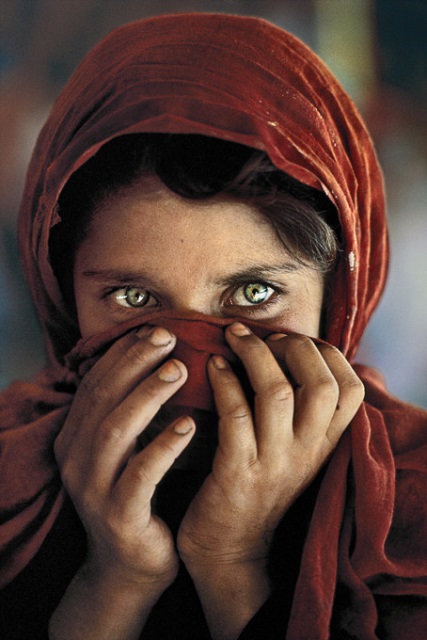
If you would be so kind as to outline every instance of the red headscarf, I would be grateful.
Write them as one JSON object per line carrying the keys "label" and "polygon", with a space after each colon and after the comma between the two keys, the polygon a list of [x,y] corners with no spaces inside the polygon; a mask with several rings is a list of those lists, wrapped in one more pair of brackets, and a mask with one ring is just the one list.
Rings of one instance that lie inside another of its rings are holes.
{"label": "red headscarf", "polygon": [[161,132],[203,134],[237,142],[265,151],[276,166],[306,184],[324,191],[337,206],[345,240],[344,254],[334,283],[333,308],[327,338],[351,358],[354,354],[364,329],[383,289],[387,265],[387,244],[382,177],[370,138],[352,102],[316,55],[294,37],[264,21],[252,18],[206,14],[163,16],[128,25],[116,30],[95,48],[75,72],[57,101],[41,134],[31,163],[22,204],[19,231],[24,265],[39,315],[48,334],[50,349],[59,355],[73,346],[75,338],[64,310],[56,281],[49,266],[47,240],[50,228],[58,219],[56,207],[59,192],[71,174],[112,137],[134,132]]}
{"label": "red headscarf", "polygon": [[[78,383],[79,375],[70,363],[91,357],[106,338],[78,345],[71,360],[63,358],[75,345],[79,334],[65,307],[49,262],[48,240],[51,227],[59,221],[57,207],[58,195],[71,174],[111,138],[135,132],[159,132],[201,134],[236,142],[265,151],[277,167],[307,185],[323,190],[337,206],[345,246],[332,283],[332,304],[325,337],[352,361],[363,332],[383,290],[388,262],[388,250],[382,178],[372,143],[354,105],[318,57],[295,37],[260,19],[214,14],[177,15],[153,18],[119,28],[98,45],[77,69],[58,99],[40,135],[30,166],[20,213],[19,236],[24,267],[46,338],[51,367],[35,383],[11,387],[0,404],[2,472],[1,507],[8,517],[0,529],[0,540],[7,557],[0,576],[4,583],[12,579],[30,560],[42,543],[58,513],[63,499],[51,445],[73,398],[58,386],[58,381]],[[358,369],[367,386],[367,401],[333,455],[320,490],[305,546],[287,638],[327,638],[337,583],[344,585],[348,593],[346,630],[356,638],[374,638],[377,621],[376,604],[380,595],[422,594],[421,539],[422,515],[417,503],[423,461],[419,447],[425,414],[389,398],[371,371]],[[395,490],[396,472],[400,482]]]}

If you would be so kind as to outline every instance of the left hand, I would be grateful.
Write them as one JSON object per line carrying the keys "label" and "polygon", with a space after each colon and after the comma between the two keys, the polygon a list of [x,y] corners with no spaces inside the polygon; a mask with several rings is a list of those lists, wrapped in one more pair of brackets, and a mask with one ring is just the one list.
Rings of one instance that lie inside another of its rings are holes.
{"label": "left hand", "polygon": [[[311,482],[335,448],[342,434],[353,418],[363,399],[363,385],[339,350],[328,345],[317,345],[305,336],[275,334],[264,342],[238,322],[225,331],[228,342],[245,367],[255,397],[253,414],[238,379],[224,359],[213,356],[208,367],[219,418],[219,444],[211,472],[192,502],[182,522],[178,536],[178,550],[190,572],[199,565],[215,567],[255,563],[267,558],[273,534],[278,524],[289,507]],[[285,375],[278,361],[282,362],[292,378],[293,385]]]}

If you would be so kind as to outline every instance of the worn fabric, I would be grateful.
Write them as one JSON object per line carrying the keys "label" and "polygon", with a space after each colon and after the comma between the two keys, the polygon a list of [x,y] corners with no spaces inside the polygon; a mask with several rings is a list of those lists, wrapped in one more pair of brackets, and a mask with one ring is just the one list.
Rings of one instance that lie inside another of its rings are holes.
{"label": "worn fabric", "polygon": [[[94,49],[74,74],[57,101],[39,137],[29,169],[20,215],[19,234],[23,265],[46,338],[50,366],[33,383],[15,383],[0,399],[0,506],[1,582],[5,585],[18,576],[38,552],[61,511],[65,497],[51,447],[64,419],[81,376],[110,338],[104,336],[80,343],[77,327],[68,314],[49,263],[48,240],[51,227],[59,221],[57,199],[69,176],[112,137],[138,132],[196,133],[221,138],[266,151],[275,165],[303,183],[324,191],[337,207],[343,238],[343,251],[331,283],[332,299],[326,320],[326,340],[338,347],[352,363],[363,332],[382,292],[387,272],[388,250],[382,178],[371,140],[352,102],[320,60],[296,38],[263,20],[215,14],[182,15],[153,18],[117,29]],[[333,454],[319,488],[303,548],[286,635],[288,639],[341,637],[362,638],[422,638],[425,599],[425,511],[422,496],[425,479],[425,412],[391,399],[374,373],[363,367],[357,369],[367,388],[366,400]],[[194,333],[194,325],[186,318],[181,340]],[[209,320],[218,344],[222,344],[220,326]],[[199,318],[202,341],[206,341],[204,319]],[[201,371],[190,378],[203,379]]]}

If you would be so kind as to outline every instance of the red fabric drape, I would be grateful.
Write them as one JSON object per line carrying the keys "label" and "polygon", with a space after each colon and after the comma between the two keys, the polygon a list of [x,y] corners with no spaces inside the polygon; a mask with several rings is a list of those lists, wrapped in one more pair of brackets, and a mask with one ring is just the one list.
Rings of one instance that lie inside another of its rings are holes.
{"label": "red fabric drape", "polygon": [[[320,60],[295,37],[260,19],[227,15],[183,14],[150,19],[117,29],[94,49],[74,74],[57,101],[39,137],[28,172],[19,221],[20,244],[24,268],[45,334],[50,364],[34,383],[16,383],[0,397],[0,508],[1,582],[6,585],[30,560],[41,545],[60,509],[63,493],[51,446],[62,424],[81,374],[110,337],[102,336],[77,344],[79,334],[63,303],[49,262],[48,243],[50,229],[58,220],[57,199],[69,176],[111,138],[134,132],[196,133],[230,140],[266,151],[275,165],[306,184],[325,191],[338,211],[345,246],[331,285],[332,302],[327,321],[326,339],[353,359],[362,334],[383,290],[387,270],[388,252],[382,179],[371,140],[352,102]],[[352,638],[375,638],[380,596],[426,595],[423,559],[425,516],[421,501],[426,456],[421,443],[426,423],[425,413],[390,398],[372,371],[358,368],[367,389],[366,402],[341,441],[330,462],[320,491],[305,545],[287,638],[328,638],[334,600],[339,592],[347,595],[337,615]],[[389,608],[381,623],[391,638],[420,638],[421,614],[399,611],[396,618]],[[186,317],[180,326],[182,344],[200,331],[202,345],[211,350],[210,331],[216,348],[224,349],[218,321]],[[190,377],[199,382],[205,374],[198,355],[198,372]],[[198,388],[205,403],[205,382]],[[397,635],[403,626],[410,630],[407,635]]]}

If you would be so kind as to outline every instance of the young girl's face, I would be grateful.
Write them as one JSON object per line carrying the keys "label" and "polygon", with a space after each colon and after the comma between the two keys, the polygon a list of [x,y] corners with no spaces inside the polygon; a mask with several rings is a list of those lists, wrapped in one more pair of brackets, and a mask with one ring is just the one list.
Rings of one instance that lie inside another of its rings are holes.
{"label": "young girl's face", "polygon": [[74,287],[79,326],[83,337],[108,329],[122,322],[138,317],[143,322],[145,314],[156,309],[199,313],[221,317],[236,317],[273,324],[284,330],[301,333],[314,337],[319,336],[324,284],[324,276],[316,270],[301,264],[287,252],[267,218],[255,207],[226,197],[204,200],[188,200],[175,195],[157,179],[148,177],[102,202],[96,209],[87,234],[77,251],[74,272]]}

